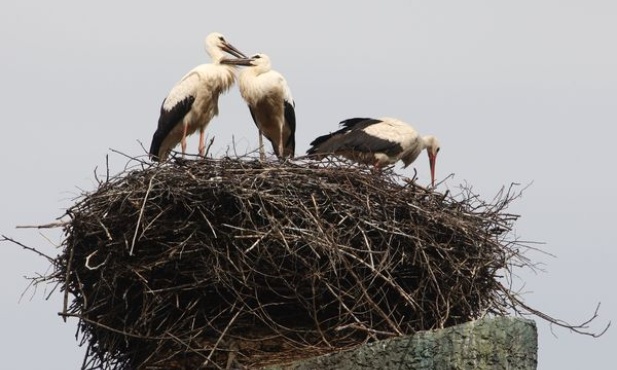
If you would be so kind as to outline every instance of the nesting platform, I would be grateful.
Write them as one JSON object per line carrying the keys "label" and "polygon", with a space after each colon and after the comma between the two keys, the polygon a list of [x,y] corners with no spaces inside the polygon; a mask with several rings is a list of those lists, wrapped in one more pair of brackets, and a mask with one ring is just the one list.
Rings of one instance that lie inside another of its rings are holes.
{"label": "nesting platform", "polygon": [[96,190],[82,195],[67,212],[70,221],[66,226],[62,253],[57,257],[53,276],[67,295],[64,315],[79,317],[81,338],[88,349],[84,369],[144,369],[253,368],[345,349],[381,339],[397,337],[429,329],[449,327],[487,315],[505,315],[512,304],[502,279],[509,274],[509,266],[520,257],[518,244],[507,239],[516,216],[505,212],[511,197],[509,191],[487,204],[465,189],[456,195],[433,192],[387,169],[379,173],[342,162],[261,162],[256,160],[227,158],[179,161],[156,165],[140,162],[116,176],[100,182]]}

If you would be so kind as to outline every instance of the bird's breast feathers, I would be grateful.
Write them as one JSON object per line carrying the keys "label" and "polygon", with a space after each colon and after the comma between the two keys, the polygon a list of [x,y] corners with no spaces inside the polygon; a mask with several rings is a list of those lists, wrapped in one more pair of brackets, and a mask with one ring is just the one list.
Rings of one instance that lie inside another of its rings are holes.
{"label": "bird's breast feathers", "polygon": [[170,111],[177,103],[182,101],[188,96],[193,96],[197,98],[200,96],[218,95],[226,91],[232,86],[235,81],[235,74],[234,69],[228,66],[209,64],[203,64],[196,67],[188,73],[172,88],[165,101],[163,108]]}
{"label": "bird's breast feathers", "polygon": [[284,78],[277,71],[270,71],[265,73],[257,74],[250,69],[246,69],[240,74],[239,81],[239,86],[242,97],[246,100],[248,104],[255,104],[260,100],[267,96],[271,97],[278,96],[282,100],[293,102],[290,91]]}
{"label": "bird's breast feathers", "polygon": [[206,64],[204,68],[200,71],[199,76],[201,82],[201,86],[209,92],[218,92],[219,94],[226,91],[233,86],[236,78],[235,67],[227,65],[211,64]]}

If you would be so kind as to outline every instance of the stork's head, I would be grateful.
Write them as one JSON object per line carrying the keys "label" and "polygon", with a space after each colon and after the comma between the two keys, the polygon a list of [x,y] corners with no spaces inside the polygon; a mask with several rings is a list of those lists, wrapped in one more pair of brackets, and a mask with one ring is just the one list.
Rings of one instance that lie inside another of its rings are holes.
{"label": "stork's head", "polygon": [[221,60],[221,64],[229,64],[253,67],[258,74],[266,72],[271,69],[271,64],[270,59],[267,55],[262,53],[259,53],[254,55],[249,58],[229,59],[225,59]]}
{"label": "stork's head", "polygon": [[232,55],[237,58],[246,58],[246,55],[244,54],[232,45],[226,41],[223,35],[217,32],[213,32],[206,37],[205,42],[205,47],[206,51],[211,57],[215,62],[219,62],[225,57],[225,53]]}
{"label": "stork's head", "polygon": [[426,149],[428,154],[431,174],[431,183],[434,188],[435,185],[435,168],[436,158],[438,153],[440,149],[440,144],[437,138],[433,136],[429,135],[423,137],[424,145]]}

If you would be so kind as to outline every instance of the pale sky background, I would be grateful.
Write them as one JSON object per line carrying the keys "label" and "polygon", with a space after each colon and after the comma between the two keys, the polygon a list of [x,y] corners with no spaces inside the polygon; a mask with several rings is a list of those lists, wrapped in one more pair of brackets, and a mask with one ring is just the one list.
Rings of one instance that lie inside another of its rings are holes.
{"label": "pale sky background", "polygon": [[[617,201],[614,139],[617,121],[617,2],[607,0],[431,1],[355,1],[342,4],[334,1],[190,1],[48,1],[8,0],[0,4],[0,97],[2,102],[0,232],[55,256],[62,236],[59,230],[16,230],[15,225],[48,223],[64,213],[81,190],[94,191],[93,169],[105,167],[105,156],[109,153],[112,173],[120,172],[127,161],[109,148],[135,156],[144,154],[138,142],[148,147],[156,125],[161,101],[176,81],[192,67],[209,61],[203,49],[203,38],[212,31],[222,32],[230,42],[248,54],[264,52],[271,56],[274,68],[286,76],[297,104],[297,153],[304,153],[313,137],[335,130],[339,121],[347,118],[393,116],[410,123],[422,133],[439,136],[442,146],[437,165],[438,179],[454,174],[439,190],[454,189],[466,181],[487,201],[502,187],[514,182],[531,185],[509,210],[522,216],[514,230],[521,239],[546,243],[540,247],[557,258],[531,252],[528,257],[544,264],[545,273],[520,272],[529,305],[573,323],[587,319],[601,301],[600,316],[590,329],[598,331],[611,319],[617,327],[617,279],[615,238]],[[76,319],[65,323],[56,315],[62,308],[62,296],[57,291],[47,301],[42,290],[19,299],[28,284],[23,276],[46,272],[47,261],[5,242],[0,245],[0,367],[8,369],[79,369],[85,349],[75,341]],[[539,369],[613,369],[617,338],[615,326],[599,339],[578,335],[536,319],[539,330]],[[220,157],[235,138],[239,152],[256,149],[257,132],[236,88],[220,98],[220,114],[207,129],[216,138],[213,152]],[[416,166],[423,184],[429,181],[428,163],[424,154],[403,173],[410,175]],[[197,152],[195,136],[189,142],[189,152]]]}

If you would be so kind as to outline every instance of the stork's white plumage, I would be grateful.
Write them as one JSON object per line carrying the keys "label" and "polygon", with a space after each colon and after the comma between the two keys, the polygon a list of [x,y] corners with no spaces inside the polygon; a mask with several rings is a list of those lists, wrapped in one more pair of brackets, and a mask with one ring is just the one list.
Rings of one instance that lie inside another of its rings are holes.
{"label": "stork's white plumage", "polygon": [[205,143],[204,132],[211,119],[218,114],[218,103],[219,95],[229,89],[235,81],[235,66],[222,64],[221,63],[227,53],[239,58],[247,58],[244,54],[229,43],[225,39],[220,33],[215,32],[208,35],[205,40],[205,49],[212,59],[212,63],[199,65],[186,74],[171,90],[162,103],[157,129],[153,136],[149,153],[151,158],[156,161],[162,161],[166,159],[171,151],[180,142],[183,156],[186,150],[186,137],[199,129],[200,133],[199,144],[199,154],[203,157],[205,150]]}
{"label": "stork's white plumage", "polygon": [[251,58],[239,59],[226,59],[222,63],[248,66],[240,74],[238,83],[241,95],[247,103],[252,117],[259,131],[260,145],[260,155],[263,160],[265,156],[261,142],[262,134],[271,142],[275,153],[280,158],[293,158],[295,153],[295,130],[296,126],[295,105],[291,92],[285,79],[279,72],[272,70],[270,58],[264,54],[255,54]]}
{"label": "stork's white plumage", "polygon": [[320,159],[328,155],[335,155],[344,157],[357,162],[380,167],[391,164],[401,160],[406,167],[416,160],[422,150],[426,149],[428,153],[431,172],[431,182],[434,187],[435,179],[435,163],[437,154],[441,148],[436,136],[420,136],[416,130],[409,125],[397,119],[389,118],[372,119],[368,118],[353,118],[341,122],[342,128],[335,132],[318,137],[312,142],[307,154]]}

